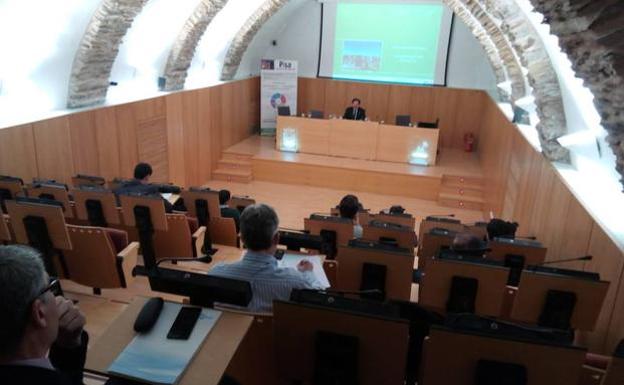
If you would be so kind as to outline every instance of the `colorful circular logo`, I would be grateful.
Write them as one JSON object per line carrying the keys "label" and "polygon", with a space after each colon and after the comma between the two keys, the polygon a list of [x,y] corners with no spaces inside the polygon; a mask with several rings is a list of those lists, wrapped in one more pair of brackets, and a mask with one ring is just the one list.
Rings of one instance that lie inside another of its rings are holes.
{"label": "colorful circular logo", "polygon": [[276,93],[272,95],[270,103],[273,108],[277,108],[279,106],[285,105],[286,103],[286,99],[285,95],[278,93]]}

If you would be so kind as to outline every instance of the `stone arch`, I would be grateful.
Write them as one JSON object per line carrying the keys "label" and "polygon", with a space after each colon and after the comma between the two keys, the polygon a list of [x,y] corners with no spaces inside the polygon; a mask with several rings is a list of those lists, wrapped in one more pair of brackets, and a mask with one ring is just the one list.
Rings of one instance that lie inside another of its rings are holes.
{"label": "stone arch", "polygon": [[163,76],[165,80],[163,88],[164,91],[173,91],[183,89],[188,71],[195,53],[197,46],[206,29],[215,16],[226,4],[228,0],[201,0],[191,16],[187,20],[172,47],[167,60]]}
{"label": "stone arch", "polygon": [[247,20],[234,37],[227,51],[222,69],[221,80],[232,80],[235,76],[244,54],[249,45],[257,33],[263,25],[290,0],[266,0]]}
{"label": "stone arch", "polygon": [[537,11],[544,15],[544,21],[550,25],[552,34],[558,36],[560,46],[572,63],[572,67],[578,77],[582,78],[594,96],[594,103],[601,117],[601,123],[608,133],[607,140],[617,158],[616,169],[622,177],[620,181],[624,184],[624,44],[624,3],[620,0],[530,0]]}
{"label": "stone arch", "polygon": [[68,98],[67,104],[68,108],[79,108],[104,103],[109,85],[110,74],[124,36],[131,26],[134,19],[142,10],[148,0],[104,0],[95,12],[90,21],[74,58],[69,81]]}
{"label": "stone arch", "polygon": [[533,91],[537,107],[537,113],[540,120],[537,126],[543,153],[549,160],[570,163],[569,151],[558,143],[556,139],[567,133],[567,126],[558,77],[553,67],[549,56],[539,35],[523,11],[514,0],[466,0],[480,3],[484,10],[495,18],[514,47],[524,67],[528,69],[528,79]]}
{"label": "stone arch", "polygon": [[[469,28],[480,43],[483,48],[494,71],[498,83],[502,83],[506,81],[510,81],[512,85],[512,90],[511,95],[507,95],[504,91],[499,89],[499,93],[502,101],[509,101],[510,96],[514,100],[524,97],[527,93],[525,80],[522,69],[513,52],[507,44],[504,38],[497,38],[498,45],[492,38],[492,32],[488,32],[486,26],[493,30],[492,22],[479,20],[488,15],[481,15],[478,19],[472,11],[467,8],[463,1],[459,0],[445,0],[445,2],[453,11]],[[504,56],[500,55],[505,52]]]}

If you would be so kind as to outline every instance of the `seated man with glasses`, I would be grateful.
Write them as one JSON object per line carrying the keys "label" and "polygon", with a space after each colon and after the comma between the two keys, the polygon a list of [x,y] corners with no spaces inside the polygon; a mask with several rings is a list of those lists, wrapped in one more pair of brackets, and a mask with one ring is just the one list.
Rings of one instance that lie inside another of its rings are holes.
{"label": "seated man with glasses", "polygon": [[0,382],[4,385],[31,384],[77,385],[83,383],[83,371],[86,355],[88,336],[83,330],[85,323],[85,317],[71,301],[56,295],[61,290],[57,280],[50,282],[40,256],[34,249],[24,246],[0,246]]}
{"label": "seated man with glasses", "polygon": [[321,289],[322,285],[318,282],[313,273],[313,265],[307,261],[301,261],[297,268],[279,268],[275,255],[279,241],[278,226],[279,222],[276,212],[269,206],[262,204],[256,204],[245,207],[240,219],[240,236],[245,246],[248,250],[240,261],[228,264],[218,264],[208,274],[227,278],[231,278],[250,282],[252,290],[252,299],[246,310],[253,312],[272,312],[272,300],[289,300],[292,289]]}

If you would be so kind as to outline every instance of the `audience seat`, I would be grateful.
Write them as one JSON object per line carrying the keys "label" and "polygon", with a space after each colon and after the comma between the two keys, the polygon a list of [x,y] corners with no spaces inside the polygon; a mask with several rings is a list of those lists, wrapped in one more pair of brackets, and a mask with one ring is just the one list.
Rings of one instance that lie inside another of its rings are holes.
{"label": "audience seat", "polygon": [[324,112],[320,110],[310,110],[309,114],[311,118],[318,119],[324,119]]}
{"label": "audience seat", "polygon": [[409,115],[396,115],[395,120],[395,125],[400,126],[409,126],[411,122],[411,116]]}
{"label": "audience seat", "polygon": [[249,385],[272,385],[277,383],[276,379],[275,360],[273,353],[273,317],[270,315],[259,315],[255,314],[253,323],[239,346],[226,371],[227,375],[235,379],[242,384]]}
{"label": "audience seat", "polygon": [[156,260],[167,258],[193,258],[201,255],[201,248],[205,232],[205,227],[199,227],[196,218],[191,218],[183,214],[173,213],[175,214],[166,214],[168,231],[155,231],[154,236],[154,248],[156,256]]}
{"label": "audience seat", "polygon": [[99,294],[101,288],[125,288],[131,276],[131,272],[136,264],[139,246],[137,242],[128,243],[127,233],[119,230],[86,226],[67,225],[68,231],[72,245],[72,250],[67,250],[63,253],[65,265],[67,269],[68,278],[77,283],[94,288],[94,293]]}
{"label": "audience seat", "polygon": [[210,233],[212,242],[217,244],[236,247],[239,247],[239,242],[234,219],[232,218],[214,217],[210,217]]}

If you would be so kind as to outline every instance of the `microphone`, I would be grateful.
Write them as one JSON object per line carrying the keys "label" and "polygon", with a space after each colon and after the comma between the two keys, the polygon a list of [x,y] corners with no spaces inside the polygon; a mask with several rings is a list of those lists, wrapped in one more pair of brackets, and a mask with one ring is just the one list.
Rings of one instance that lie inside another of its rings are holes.
{"label": "microphone", "polygon": [[338,296],[351,295],[372,294],[382,294],[382,291],[378,289],[357,290],[353,291],[344,291],[328,289],[324,289],[316,291],[320,293],[325,293],[325,294]]}
{"label": "microphone", "polygon": [[559,260],[547,261],[538,264],[535,266],[541,266],[549,264],[560,263],[564,262],[583,261],[589,261],[593,259],[593,256],[589,255],[586,255],[586,256],[564,259]]}
{"label": "microphone", "polygon": [[211,263],[212,261],[212,256],[208,255],[196,258],[165,258],[161,259],[156,262],[156,267],[158,267],[161,263],[166,261],[175,262],[196,262]]}
{"label": "microphone", "polygon": [[524,239],[533,240],[537,240],[537,237],[535,236],[515,236],[516,239]]}

